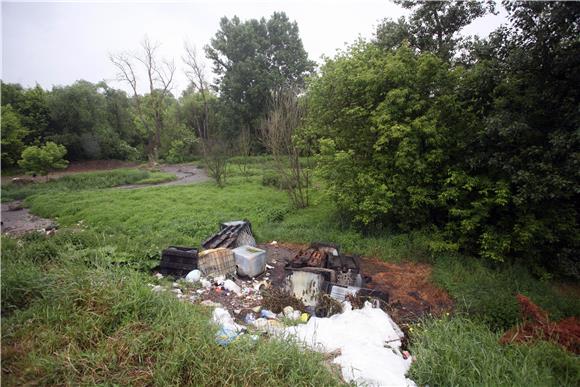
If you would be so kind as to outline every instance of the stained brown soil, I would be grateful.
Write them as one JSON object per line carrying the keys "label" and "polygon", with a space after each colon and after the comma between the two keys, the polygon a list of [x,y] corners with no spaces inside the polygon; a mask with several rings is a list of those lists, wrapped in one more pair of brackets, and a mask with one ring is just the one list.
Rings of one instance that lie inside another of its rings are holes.
{"label": "stained brown soil", "polygon": [[[371,277],[371,281],[365,287],[387,292],[389,296],[388,312],[397,323],[402,325],[416,321],[423,317],[431,314],[436,316],[453,310],[453,302],[447,293],[433,284],[431,277],[431,265],[411,262],[390,263],[371,257],[361,257],[361,268],[364,275]],[[268,251],[269,264],[275,267],[269,271],[269,276],[274,286],[281,286],[286,274],[284,268],[286,262],[292,258],[301,250],[307,249],[307,245],[285,243],[276,245],[266,244],[258,246]]]}
{"label": "stained brown soil", "polygon": [[437,316],[453,310],[453,303],[446,291],[435,286],[431,280],[432,269],[430,265],[422,263],[408,262],[392,263],[369,257],[362,257],[361,262],[363,273],[370,276],[372,280],[366,287],[383,291],[389,294],[390,314],[392,318],[400,324],[414,322],[423,317],[431,314]]}
{"label": "stained brown soil", "polygon": [[556,322],[550,320],[547,312],[542,309],[525,296],[518,294],[516,297],[520,306],[521,315],[523,320],[523,324],[519,324],[505,333],[499,341],[504,344],[533,342],[539,340],[551,341],[576,354],[580,354],[580,321],[577,317],[572,317]]}

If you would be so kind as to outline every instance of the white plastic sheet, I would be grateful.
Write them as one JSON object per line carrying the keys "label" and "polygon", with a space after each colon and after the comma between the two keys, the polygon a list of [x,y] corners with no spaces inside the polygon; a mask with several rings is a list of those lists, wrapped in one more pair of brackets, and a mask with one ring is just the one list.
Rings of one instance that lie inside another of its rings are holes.
{"label": "white plastic sheet", "polygon": [[344,312],[327,318],[320,318],[312,317],[307,324],[286,328],[285,333],[292,335],[309,347],[315,350],[327,352],[340,350],[340,354],[333,361],[341,366],[342,374],[346,381],[362,385],[375,386],[416,386],[414,382],[405,376],[411,364],[411,359],[404,359],[400,351],[401,341],[403,334],[394,321],[382,309],[374,308],[367,302],[363,308],[353,310],[349,303],[344,303]]}

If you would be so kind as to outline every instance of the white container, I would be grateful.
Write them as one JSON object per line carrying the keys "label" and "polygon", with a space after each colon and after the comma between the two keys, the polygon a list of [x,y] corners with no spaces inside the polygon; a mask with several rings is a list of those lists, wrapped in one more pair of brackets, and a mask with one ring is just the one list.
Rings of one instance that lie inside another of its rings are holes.
{"label": "white container", "polygon": [[241,246],[232,250],[234,254],[238,274],[244,276],[255,277],[265,271],[266,263],[266,251],[258,248],[245,245],[247,246]]}

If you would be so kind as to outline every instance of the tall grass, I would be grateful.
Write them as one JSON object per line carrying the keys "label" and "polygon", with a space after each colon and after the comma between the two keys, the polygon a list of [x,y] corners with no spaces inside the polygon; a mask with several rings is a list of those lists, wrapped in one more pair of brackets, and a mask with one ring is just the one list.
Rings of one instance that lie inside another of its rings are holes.
{"label": "tall grass", "polygon": [[557,320],[570,316],[580,316],[580,302],[576,296],[560,292],[555,289],[552,281],[542,281],[534,278],[526,267],[518,264],[505,264],[496,268],[491,267],[484,262],[471,257],[441,256],[437,260],[434,266],[433,276],[435,281],[449,292],[457,301],[458,309],[485,323],[494,331],[503,331],[517,324],[520,320],[520,310],[515,297],[517,293],[521,293],[529,297],[537,304],[549,312],[552,319]]}
{"label": "tall grass", "polygon": [[441,385],[521,385],[529,375],[529,385],[567,385],[578,381],[577,358],[545,343],[529,346],[498,346],[497,339],[500,332],[518,322],[518,307],[513,296],[521,291],[550,312],[553,319],[580,314],[579,299],[555,292],[552,282],[535,279],[526,267],[505,265],[492,267],[473,258],[435,253],[440,243],[429,231],[395,235],[386,231],[368,235],[351,228],[338,215],[318,184],[314,186],[311,207],[300,210],[292,208],[285,192],[260,184],[270,161],[265,157],[251,164],[248,176],[233,171],[225,188],[220,189],[210,182],[195,185],[126,190],[105,188],[143,180],[142,171],[107,172],[105,176],[81,177],[39,185],[30,192],[7,189],[13,195],[28,196],[27,202],[34,214],[57,219],[62,229],[52,238],[32,235],[19,239],[3,238],[2,257],[3,374],[8,384],[132,384],[331,385],[339,383],[324,367],[321,358],[284,342],[243,340],[222,349],[213,342],[214,327],[208,324],[208,311],[164,296],[152,294],[145,283],[151,279],[141,272],[158,263],[160,250],[169,245],[196,245],[217,230],[219,221],[248,218],[258,239],[263,242],[272,240],[307,243],[315,240],[339,243],[344,251],[381,257],[386,260],[408,259],[434,262],[433,279],[455,298],[458,310],[466,315],[438,321],[426,321],[423,329],[413,337],[412,351],[419,357],[411,372],[418,384]]}
{"label": "tall grass", "polygon": [[577,357],[550,343],[542,342],[532,345],[499,345],[499,334],[491,332],[486,325],[460,316],[452,318],[445,318],[438,320],[426,320],[412,338],[411,352],[415,355],[417,360],[411,367],[410,376],[418,385],[443,386],[559,386],[580,386],[580,364]]}
{"label": "tall grass", "polygon": [[[216,327],[211,324],[209,311],[203,307],[179,301],[170,295],[153,293],[147,285],[147,275],[111,264],[95,245],[94,259],[87,263],[86,254],[70,244],[56,254],[50,250],[41,261],[35,258],[29,246],[5,240],[3,281],[10,285],[3,288],[2,311],[11,311],[2,318],[2,378],[5,385],[35,384],[40,385],[260,385],[339,385],[341,381],[324,366],[322,355],[305,351],[288,342],[259,339],[255,342],[248,335],[224,348],[215,343]],[[27,241],[27,245],[43,244],[42,239]],[[23,294],[22,289],[34,289],[33,293]]]}

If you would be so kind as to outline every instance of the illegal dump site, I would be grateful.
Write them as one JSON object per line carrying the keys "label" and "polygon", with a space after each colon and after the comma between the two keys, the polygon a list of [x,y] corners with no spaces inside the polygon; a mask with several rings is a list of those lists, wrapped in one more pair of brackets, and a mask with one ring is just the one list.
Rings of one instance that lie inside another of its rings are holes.
{"label": "illegal dump site", "polygon": [[[504,384],[576,385],[578,347],[577,298],[573,287],[554,289],[550,282],[539,282],[526,275],[523,269],[493,271],[470,259],[429,258],[420,235],[375,238],[340,228],[323,196],[316,196],[308,209],[284,211],[285,192],[234,177],[224,189],[209,183],[129,189],[85,187],[79,191],[61,189],[59,181],[30,185],[24,202],[3,204],[2,269],[2,381],[7,385],[37,384],[202,385],[442,385],[484,382]],[[3,185],[3,198],[13,193]],[[71,179],[87,179],[82,173]]]}
{"label": "illegal dump site", "polygon": [[[213,309],[212,320],[218,327],[216,342],[226,347],[245,334],[255,341],[262,335],[293,340],[309,349],[332,354],[332,363],[340,366],[342,378],[346,381],[364,385],[416,385],[405,376],[414,359],[406,347],[405,333],[398,324],[406,325],[430,313],[439,314],[451,310],[452,304],[448,296],[425,282],[419,291],[406,291],[412,299],[395,297],[406,288],[423,280],[420,268],[406,272],[406,285],[396,284],[396,275],[378,261],[341,253],[339,245],[317,242],[306,246],[281,244],[275,241],[257,246],[252,234],[250,222],[242,220],[222,223],[218,232],[203,242],[201,249],[173,246],[163,250],[161,262],[155,275],[157,279],[169,278],[173,281],[165,286],[150,284],[153,292],[169,291],[185,302],[199,303]],[[391,288],[396,293],[394,299],[390,299]],[[431,299],[427,300],[421,297],[421,292]]]}

